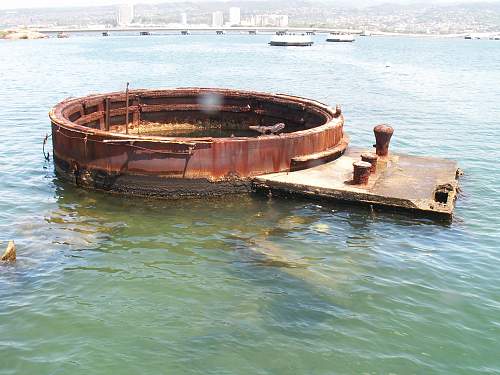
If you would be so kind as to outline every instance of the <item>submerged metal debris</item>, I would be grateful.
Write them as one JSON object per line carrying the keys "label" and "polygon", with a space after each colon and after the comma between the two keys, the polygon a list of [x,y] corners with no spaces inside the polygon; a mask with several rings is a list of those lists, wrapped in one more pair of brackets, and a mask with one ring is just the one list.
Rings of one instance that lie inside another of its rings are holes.
{"label": "submerged metal debris", "polygon": [[9,242],[6,249],[4,253],[0,258],[1,261],[10,262],[15,262],[16,260],[16,247],[14,241],[9,241]]}
{"label": "submerged metal debris", "polygon": [[254,130],[264,135],[277,134],[278,134],[285,129],[286,125],[283,123],[278,123],[272,126],[249,126],[249,129]]}

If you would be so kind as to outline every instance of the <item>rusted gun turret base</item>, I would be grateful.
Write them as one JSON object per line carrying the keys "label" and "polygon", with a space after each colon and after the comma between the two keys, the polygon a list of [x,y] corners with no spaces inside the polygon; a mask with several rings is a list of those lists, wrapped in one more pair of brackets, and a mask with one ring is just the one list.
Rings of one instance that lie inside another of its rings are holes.
{"label": "rusted gun turret base", "polygon": [[361,154],[368,150],[357,148],[349,148],[343,156],[331,162],[312,168],[294,172],[275,173],[257,177],[252,181],[255,190],[267,193],[271,191],[277,193],[296,194],[334,200],[376,205],[416,211],[433,216],[451,217],[454,207],[458,189],[457,173],[458,169],[456,162],[443,159],[396,154],[391,153],[388,157],[379,159],[376,173],[371,175],[369,181],[366,185],[356,185],[352,183],[353,173],[353,162],[360,160]]}

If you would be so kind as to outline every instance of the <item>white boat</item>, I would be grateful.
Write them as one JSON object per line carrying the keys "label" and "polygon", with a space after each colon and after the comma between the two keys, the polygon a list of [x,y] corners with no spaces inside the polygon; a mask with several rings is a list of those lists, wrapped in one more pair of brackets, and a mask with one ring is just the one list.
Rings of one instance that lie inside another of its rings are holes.
{"label": "white boat", "polygon": [[328,42],[354,42],[355,40],[354,36],[349,34],[335,34],[331,33],[326,40]]}
{"label": "white boat", "polygon": [[310,46],[314,43],[309,35],[299,34],[280,33],[273,36],[269,44],[272,46]]}

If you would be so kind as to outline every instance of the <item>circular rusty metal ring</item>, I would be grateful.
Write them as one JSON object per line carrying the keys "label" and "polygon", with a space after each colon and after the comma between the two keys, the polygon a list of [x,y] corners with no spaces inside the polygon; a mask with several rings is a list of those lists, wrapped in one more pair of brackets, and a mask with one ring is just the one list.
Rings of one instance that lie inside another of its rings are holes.
{"label": "circular rusty metal ring", "polygon": [[[125,92],[91,95],[80,98],[69,98],[56,105],[50,112],[56,170],[63,178],[88,187],[142,195],[175,196],[202,195],[209,185],[219,183],[218,190],[227,183],[228,189],[222,193],[239,190],[238,186],[247,189],[251,178],[258,175],[304,168],[320,161],[337,157],[343,153],[349,142],[343,131],[344,118],[339,108],[333,108],[313,100],[288,95],[226,89],[202,88],[178,88],[157,90],[131,90],[128,94],[128,107]],[[126,117],[132,127],[140,121],[202,123],[206,121],[235,124],[244,129],[251,125],[271,125],[282,122],[293,131],[276,135],[268,135],[249,137],[193,137],[126,134]],[[173,182],[175,186],[173,194],[170,186]],[[78,170],[74,171],[73,165],[78,165]]]}

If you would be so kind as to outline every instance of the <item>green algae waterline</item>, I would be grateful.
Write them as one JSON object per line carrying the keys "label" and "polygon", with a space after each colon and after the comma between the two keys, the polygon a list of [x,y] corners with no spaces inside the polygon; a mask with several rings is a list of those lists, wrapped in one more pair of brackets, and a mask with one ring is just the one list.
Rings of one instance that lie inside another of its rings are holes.
{"label": "green algae waterline", "polygon": [[[3,250],[13,238],[17,248],[17,262],[0,267],[0,374],[136,374],[364,374],[478,374],[499,372],[499,269],[498,242],[499,173],[496,166],[498,117],[500,46],[493,41],[466,43],[460,39],[384,38],[360,38],[354,43],[325,43],[319,35],[311,48],[271,48],[266,35],[228,35],[224,37],[199,35],[144,38],[133,36],[72,35],[69,39],[45,39],[15,43],[0,41],[0,66],[8,68],[8,74],[0,75],[2,108],[0,126],[3,136],[0,151],[0,243]],[[42,141],[49,128],[47,109],[65,97],[120,90],[127,79],[133,87],[193,86],[242,88],[270,92],[284,92],[343,107],[350,137],[359,145],[373,144],[372,125],[387,121],[397,129],[390,150],[457,160],[465,172],[453,222],[448,224],[357,207],[243,195],[216,200],[164,201],[122,198],[79,189],[54,177],[52,162],[43,161]]]}

